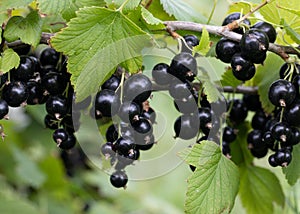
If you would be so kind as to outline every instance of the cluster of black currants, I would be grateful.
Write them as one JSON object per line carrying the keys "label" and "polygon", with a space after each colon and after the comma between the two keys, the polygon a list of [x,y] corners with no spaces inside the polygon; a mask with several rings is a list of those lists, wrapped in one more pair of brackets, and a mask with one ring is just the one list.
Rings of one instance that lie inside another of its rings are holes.
{"label": "cluster of black currants", "polygon": [[97,118],[106,117],[113,117],[113,124],[110,125],[106,131],[106,143],[102,145],[101,152],[111,163],[115,170],[110,176],[110,182],[115,188],[125,187],[128,181],[127,175],[125,171],[125,167],[134,163],[134,161],[139,159],[140,155],[140,151],[150,150],[155,143],[155,138],[153,134],[153,125],[156,119],[156,113],[150,106],[148,100],[150,98],[152,91],[152,82],[145,74],[135,74],[130,76],[125,81],[125,75],[120,76],[112,75],[101,87],[95,98],[94,111]]}
{"label": "cluster of black currants", "polygon": [[53,130],[53,139],[59,148],[66,150],[73,148],[76,143],[76,139],[74,135],[75,130],[73,125],[72,114],[73,90],[70,84],[70,76],[66,68],[66,58],[61,54],[57,52],[49,46],[47,46],[37,53],[29,51],[25,54],[20,51],[20,63],[18,67],[9,71],[1,76],[1,89],[0,112],[1,119],[6,116],[9,110],[9,107],[17,107],[27,105],[45,104],[47,114],[44,120],[46,127]]}
{"label": "cluster of black currants", "polygon": [[[299,130],[300,124],[299,120],[300,116],[300,98],[299,94],[300,82],[300,66],[296,63],[284,63],[281,67],[279,72],[280,78],[272,83],[269,89],[268,95],[270,102],[276,107],[270,116],[265,114],[261,107],[256,106],[256,111],[252,119],[252,124],[253,130],[248,135],[247,140],[253,156],[259,158],[266,157],[269,148],[274,153],[269,156],[268,161],[270,165],[274,167],[279,166],[285,167],[291,163],[293,146],[298,144],[300,141],[300,132]],[[254,99],[252,99],[252,103],[255,103]],[[258,94],[256,99],[258,100]]]}
{"label": "cluster of black currants", "polygon": [[[245,81],[249,80],[254,76],[256,72],[256,68],[254,64],[262,64],[266,58],[266,54],[269,46],[269,43],[273,43],[276,39],[276,31],[272,25],[268,23],[262,21],[258,22],[252,26],[249,20],[245,19],[242,25],[246,25],[244,26],[251,29],[249,29],[244,32],[242,26],[232,31],[243,35],[240,42],[233,41],[224,37],[217,42],[215,50],[217,58],[226,63],[230,63],[234,77],[241,81]],[[242,17],[240,13],[232,13],[227,16],[224,20],[222,25],[225,26]]]}

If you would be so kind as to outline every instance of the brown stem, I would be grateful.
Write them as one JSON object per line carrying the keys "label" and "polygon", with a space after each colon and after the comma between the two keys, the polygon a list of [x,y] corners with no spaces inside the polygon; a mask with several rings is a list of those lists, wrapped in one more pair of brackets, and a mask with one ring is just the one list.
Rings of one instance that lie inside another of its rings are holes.
{"label": "brown stem", "polygon": [[[236,33],[231,31],[227,26],[217,26],[201,24],[192,22],[180,21],[166,21],[164,23],[168,30],[168,31],[185,30],[189,31],[202,32],[203,28],[207,28],[205,29],[211,34],[212,34],[228,38],[228,39],[239,42],[242,36],[242,35]],[[269,44],[269,48],[268,50],[278,55],[285,60],[289,59],[289,54],[294,54],[299,56],[300,57],[299,53],[300,49],[299,47],[295,48],[290,46],[284,46],[271,43]]]}

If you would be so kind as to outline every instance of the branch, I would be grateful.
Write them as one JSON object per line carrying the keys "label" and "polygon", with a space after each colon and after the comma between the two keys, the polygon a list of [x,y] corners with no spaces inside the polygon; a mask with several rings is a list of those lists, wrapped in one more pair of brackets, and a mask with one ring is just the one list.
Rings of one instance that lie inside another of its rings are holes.
{"label": "branch", "polygon": [[[225,37],[231,40],[239,42],[241,39],[242,35],[236,33],[232,31],[226,26],[217,26],[201,24],[192,22],[180,21],[165,21],[164,24],[168,30],[168,31],[185,30],[189,31],[202,32],[203,28],[204,28],[211,34],[217,35],[223,37]],[[295,48],[290,46],[284,46],[271,43],[269,44],[269,48],[268,50],[278,55],[285,60],[289,59],[289,54],[294,54],[300,56],[299,52],[300,50],[299,48]]]}

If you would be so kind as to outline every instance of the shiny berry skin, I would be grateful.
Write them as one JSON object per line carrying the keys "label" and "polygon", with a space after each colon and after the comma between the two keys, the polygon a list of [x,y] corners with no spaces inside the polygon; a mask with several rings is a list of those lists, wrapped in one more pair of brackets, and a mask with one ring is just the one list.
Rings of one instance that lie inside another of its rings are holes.
{"label": "shiny berry skin", "polygon": [[135,143],[133,139],[129,137],[121,137],[119,138],[118,138],[114,145],[114,150],[116,150],[116,151],[119,155],[123,155],[127,156],[130,151],[130,150],[134,148]]}
{"label": "shiny berry skin", "polygon": [[296,96],[298,96],[299,98],[300,92],[300,75],[297,75],[293,78],[292,83],[294,86],[296,90]]}
{"label": "shiny berry skin", "polygon": [[300,115],[300,99],[298,98],[296,98],[294,102],[285,110],[285,116],[287,120],[288,123],[292,126],[300,127],[300,119],[299,121]]}
{"label": "shiny berry skin", "polygon": [[60,95],[56,95],[54,96],[50,96],[47,101],[46,104],[46,110],[48,114],[58,119],[62,119],[65,115],[66,116],[69,110],[68,102],[66,98],[64,96]]}
{"label": "shiny berry skin", "polygon": [[142,74],[136,74],[131,76],[125,81],[124,88],[124,100],[129,101],[133,101],[139,104],[145,101],[150,97],[152,90],[152,85],[151,81],[146,75]]}
{"label": "shiny berry skin", "polygon": [[26,103],[29,105],[33,105],[40,104],[46,101],[48,96],[44,95],[44,91],[45,92],[40,83],[35,81],[29,81],[25,83],[28,90],[28,97]]}
{"label": "shiny berry skin", "polygon": [[292,135],[291,129],[290,128],[288,124],[283,122],[278,122],[272,127],[271,132],[271,133],[274,139],[276,140],[284,143],[289,141]]}
{"label": "shiny berry skin", "polygon": [[133,128],[135,132],[135,136],[134,139],[138,142],[147,138],[151,136],[153,132],[153,128],[151,123],[148,119],[139,117],[141,118],[136,119],[138,120],[135,120],[131,123]]}
{"label": "shiny berry skin", "polygon": [[274,157],[276,163],[281,166],[284,167],[288,166],[292,159],[292,155],[290,150],[283,148],[274,153],[275,156]]}
{"label": "shiny berry skin", "polygon": [[34,77],[33,76],[33,75],[36,70],[35,69],[35,64],[32,59],[28,56],[20,56],[20,63],[18,67],[19,68],[14,69],[11,71],[11,75],[14,80],[23,81],[25,82]]}
{"label": "shiny berry skin", "polygon": [[107,129],[105,134],[106,138],[107,141],[112,143],[113,142],[117,140],[118,138],[118,132],[116,128],[115,124],[111,124],[113,125],[110,125]]}
{"label": "shiny berry skin", "polygon": [[114,150],[113,149],[113,143],[111,142],[108,142],[104,143],[101,147],[101,152],[106,158],[111,157],[112,157],[116,154]]}
{"label": "shiny berry skin", "polygon": [[[222,26],[224,26],[231,23],[236,20],[240,19],[243,15],[243,14],[236,12],[234,13],[232,13],[226,16],[226,17],[223,21]],[[242,27],[239,27],[239,28],[232,30],[235,32],[241,34],[245,33],[244,32]],[[242,22],[245,24],[249,26],[251,25],[250,21],[247,19],[246,19]]]}
{"label": "shiny berry skin", "polygon": [[262,31],[255,29],[251,29],[247,31],[246,31],[244,35],[242,37],[240,41],[241,52],[244,57],[254,63],[262,63],[264,59],[262,57],[267,51],[269,47],[269,43],[268,36]]}
{"label": "shiny berry skin", "polygon": [[248,114],[248,110],[247,107],[243,101],[244,100],[238,99],[233,99],[235,100],[230,100],[230,104],[229,102],[228,107],[231,106],[231,102],[232,103],[232,107],[230,113],[229,112],[229,117],[230,121],[236,124],[238,124],[244,121],[246,118]]}
{"label": "shiny berry skin", "polygon": [[187,101],[189,96],[191,95],[191,84],[188,82],[185,81],[173,80],[169,87],[169,93],[174,99],[183,101]]}
{"label": "shiny berry skin", "polygon": [[258,150],[258,149],[262,149],[267,147],[266,143],[262,140],[263,136],[263,132],[261,130],[257,130],[253,129],[255,130],[250,131],[247,136],[247,140],[248,146],[250,149],[254,148]]}
{"label": "shiny berry skin", "polygon": [[291,145],[297,145],[300,141],[300,130],[298,128],[294,127],[290,127],[292,135],[290,141],[288,143]]}
{"label": "shiny berry skin", "polygon": [[277,160],[276,162],[275,154],[271,154],[273,155],[270,155],[268,159],[268,163],[271,165],[269,166],[276,167],[278,166]]}
{"label": "shiny berry skin", "polygon": [[156,113],[153,108],[149,107],[149,108],[146,109],[148,110],[143,110],[141,114],[140,115],[140,116],[149,120],[152,124],[155,123],[156,119]]}
{"label": "shiny berry skin", "polygon": [[198,109],[198,115],[200,126],[201,129],[203,130],[207,128],[207,126],[211,126],[212,120],[212,116],[211,111],[210,109],[205,107],[202,107]]}
{"label": "shiny berry skin", "polygon": [[53,130],[55,130],[59,128],[59,120],[52,116],[48,114],[44,117],[44,124],[46,128]]}
{"label": "shiny berry skin", "polygon": [[115,172],[111,174],[110,179],[111,184],[115,187],[118,188],[125,187],[128,181],[128,178],[125,172],[123,171],[115,171]]}
{"label": "shiny berry skin", "polygon": [[181,52],[193,53],[192,52],[193,47],[197,46],[198,44],[199,46],[199,38],[198,40],[197,36],[193,35],[184,35],[183,37],[185,41],[186,44],[185,45],[182,41],[182,47]]}
{"label": "shiny berry skin", "polygon": [[66,88],[68,83],[68,79],[65,73],[51,72],[49,72],[42,77],[41,83],[47,92],[51,95],[56,95],[61,94],[64,92]]}
{"label": "shiny berry skin", "polygon": [[279,79],[279,80],[274,81],[271,85],[269,89],[268,95],[270,102],[274,105],[278,107],[287,107],[292,104],[296,96],[296,90],[293,84],[292,83],[288,81],[283,79]]}
{"label": "shiny berry skin", "polygon": [[273,151],[276,151],[278,148],[278,143],[276,147],[275,142],[275,140],[273,136],[272,135],[271,131],[268,131],[264,132],[264,133],[262,137],[262,141],[267,145],[267,147]]}
{"label": "shiny berry skin", "polygon": [[54,141],[58,144],[59,144],[64,141],[66,141],[68,137],[68,133],[65,129],[61,128],[57,129],[53,132],[53,133],[52,137]]}
{"label": "shiny berry skin", "polygon": [[267,34],[268,38],[270,43],[274,43],[276,39],[277,35],[275,28],[270,24],[266,22],[261,21],[256,23],[250,28],[256,29],[255,28],[260,30]]}
{"label": "shiny berry skin", "polygon": [[226,38],[222,38],[217,42],[215,50],[216,54],[216,57],[222,61],[222,62],[226,63],[230,63],[233,56],[235,54],[239,52],[240,52],[240,48],[239,43]]}
{"label": "shiny berry skin", "polygon": [[23,103],[25,102],[28,96],[28,91],[26,86],[23,82],[15,81],[16,82],[11,82],[4,86],[3,90],[2,91],[2,99],[4,99],[10,107],[18,107]]}
{"label": "shiny berry skin", "polygon": [[230,157],[231,150],[230,147],[230,143],[225,141],[223,141],[222,144],[222,151],[223,155],[228,156],[226,157]]}
{"label": "shiny berry skin", "polygon": [[58,144],[58,147],[63,150],[69,150],[73,148],[74,148],[74,147],[76,144],[76,140],[75,136],[71,133],[68,133],[68,136],[66,140]]}
{"label": "shiny berry skin", "polygon": [[257,110],[252,118],[251,125],[253,129],[256,129],[263,130],[267,121],[270,118],[268,118],[263,110],[258,110],[258,112]]}
{"label": "shiny berry skin", "polygon": [[223,133],[222,140],[228,143],[229,143],[233,142],[236,138],[237,137],[236,132],[237,131],[233,130],[235,129],[229,126],[226,126],[223,131]]}
{"label": "shiny berry skin", "polygon": [[247,107],[249,111],[256,111],[263,108],[262,107],[259,97],[259,95],[257,94],[244,94],[243,99],[243,101]]}
{"label": "shiny berry skin", "polygon": [[6,101],[2,99],[0,99],[0,119],[2,119],[7,115],[9,111],[9,107]]}
{"label": "shiny berry skin", "polygon": [[241,54],[242,53],[237,53],[232,57],[231,62],[232,72],[236,79],[243,81],[246,81],[251,79],[255,74],[256,73],[256,69],[253,63],[245,59]]}
{"label": "shiny berry skin", "polygon": [[176,110],[184,114],[193,113],[197,111],[197,100],[194,95],[190,94],[189,96],[184,99],[174,99],[174,103]]}
{"label": "shiny berry skin", "polygon": [[195,58],[189,53],[185,52],[182,52],[174,56],[171,62],[169,70],[168,70],[170,74],[174,76],[183,81],[186,80],[193,81],[195,76],[197,76],[198,71],[197,70],[197,63]]}
{"label": "shiny berry skin", "polygon": [[57,64],[59,60],[60,54],[54,49],[49,47],[49,48],[44,49],[41,54],[39,58],[40,63],[44,66],[47,65],[57,66]]}
{"label": "shiny berry skin", "polygon": [[[300,74],[300,65],[297,63],[289,63],[285,62],[280,68],[279,72],[280,78],[281,79],[290,79],[290,75],[292,75],[292,79],[293,79],[298,75]],[[291,72],[293,68],[293,73],[291,73]]]}
{"label": "shiny berry skin", "polygon": [[180,115],[176,120],[174,124],[175,138],[179,137],[180,138],[186,140],[194,138],[197,134],[199,130],[199,121],[194,116],[190,115]]}
{"label": "shiny berry skin", "polygon": [[166,85],[170,83],[171,81],[171,76],[168,71],[169,69],[169,65],[165,63],[159,63],[155,65],[152,70],[152,77],[154,81],[155,82],[159,85]]}
{"label": "shiny berry skin", "polygon": [[120,105],[119,112],[117,114],[120,118],[123,121],[127,123],[132,122],[134,118],[134,117],[138,117],[138,116],[141,112],[140,106],[134,102],[126,101]]}
{"label": "shiny berry skin", "polygon": [[117,91],[115,90],[119,87],[121,80],[118,76],[114,75],[113,75],[103,83],[101,87],[102,90],[106,89],[114,91]]}
{"label": "shiny berry skin", "polygon": [[110,117],[115,115],[118,111],[120,104],[120,99],[118,95],[113,91],[105,89],[97,93],[95,99],[95,107],[96,115],[100,115],[104,117]]}

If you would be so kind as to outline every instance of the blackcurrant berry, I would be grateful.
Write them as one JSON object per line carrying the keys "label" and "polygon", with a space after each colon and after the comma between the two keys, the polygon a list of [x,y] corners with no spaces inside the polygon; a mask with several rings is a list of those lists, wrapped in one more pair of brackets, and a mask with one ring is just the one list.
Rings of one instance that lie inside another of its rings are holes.
{"label": "blackcurrant berry", "polygon": [[275,154],[271,154],[273,155],[270,155],[268,159],[268,163],[273,167],[277,167],[278,165],[277,160],[276,162]]}
{"label": "blackcurrant berry", "polygon": [[197,70],[197,63],[195,58],[189,53],[185,52],[182,52],[174,56],[171,62],[170,67],[168,71],[171,74],[181,80],[184,81],[186,80],[193,81],[195,76],[197,76],[198,71]]}
{"label": "blackcurrant berry", "polygon": [[176,109],[180,112],[184,114],[192,113],[197,112],[197,101],[194,95],[190,94],[186,99],[174,99],[174,104]]}
{"label": "blackcurrant berry", "polygon": [[[243,14],[236,12],[234,13],[232,13],[226,16],[226,17],[223,21],[222,26],[224,26],[231,23],[236,20],[241,19],[239,18],[243,17]],[[232,30],[235,32],[241,34],[245,33],[244,32],[242,27],[239,27],[239,28]],[[250,26],[251,24],[249,20],[250,19],[246,19],[242,22],[246,25]]]}
{"label": "blackcurrant berry", "polygon": [[113,186],[117,188],[125,187],[128,181],[128,178],[125,172],[123,171],[115,171],[110,177],[110,181]]}
{"label": "blackcurrant berry", "polygon": [[255,29],[251,29],[247,31],[246,31],[244,35],[242,37],[240,41],[241,52],[244,57],[254,63],[262,63],[264,59],[264,56],[267,51],[269,47],[269,42],[268,37],[263,31]]}
{"label": "blackcurrant berry", "polygon": [[39,56],[39,60],[42,66],[48,65],[57,66],[59,59],[60,54],[54,49],[49,47],[50,48],[45,48],[41,53],[40,58]]}
{"label": "blackcurrant berry", "polygon": [[187,101],[189,97],[191,94],[191,86],[189,82],[182,82],[178,80],[176,80],[171,83],[169,87],[169,93],[174,99],[183,101]]}
{"label": "blackcurrant berry", "polygon": [[150,121],[152,124],[155,123],[156,119],[156,113],[153,108],[149,107],[148,106],[147,110],[143,110],[140,116],[149,120],[150,120]]}
{"label": "blackcurrant berry", "polygon": [[279,80],[274,81],[271,85],[269,89],[268,95],[269,99],[273,105],[280,107],[286,107],[290,105],[294,100],[296,96],[296,90],[294,86],[291,82],[288,81],[283,79],[279,79]]}
{"label": "blackcurrant berry", "polygon": [[237,131],[233,128],[229,126],[226,126],[223,131],[223,133],[222,140],[228,143],[229,143],[233,142],[236,138],[237,137],[236,132]]}
{"label": "blackcurrant berry", "polygon": [[106,140],[109,142],[115,142],[118,138],[118,132],[116,128],[115,124],[110,125],[108,128],[107,128],[105,136],[106,136]]}
{"label": "blackcurrant berry", "polygon": [[2,91],[2,99],[4,99],[10,107],[18,107],[23,103],[25,102],[28,96],[28,91],[26,86],[23,82],[15,81],[16,82],[11,82],[4,86],[3,90]]}
{"label": "blackcurrant berry", "polygon": [[135,144],[134,140],[132,138],[128,137],[124,137],[126,136],[118,138],[114,145],[114,148],[119,155],[123,155],[124,156],[129,155],[127,154],[131,151],[130,150],[134,148]]}
{"label": "blackcurrant berry", "polygon": [[76,139],[74,135],[75,134],[69,133],[68,132],[68,136],[66,140],[61,142],[61,143],[58,144],[58,147],[61,149],[65,150],[69,150],[73,148],[74,148],[74,147],[76,144]]}
{"label": "blackcurrant berry", "polygon": [[231,109],[229,113],[229,118],[231,122],[238,124],[244,121],[246,118],[248,114],[248,110],[247,107],[243,101],[244,100],[238,99],[233,99],[235,100],[230,100],[228,107],[232,106],[231,107]]}
{"label": "blackcurrant berry", "polygon": [[29,105],[33,105],[40,104],[46,101],[48,97],[47,95],[44,95],[44,91],[40,83],[35,81],[27,81],[26,84],[28,92],[28,97],[26,103]]}
{"label": "blackcurrant berry", "polygon": [[198,40],[197,36],[193,35],[184,35],[183,37],[185,41],[186,44],[182,43],[182,47],[181,52],[193,53],[192,52],[193,47],[197,46],[198,44],[199,46],[199,38]]}
{"label": "blackcurrant berry", "polygon": [[300,99],[298,98],[296,98],[294,102],[285,110],[285,117],[288,123],[292,126],[300,127],[300,119],[299,121],[300,115]]}
{"label": "blackcurrant berry", "polygon": [[240,48],[239,43],[226,38],[222,38],[217,42],[215,50],[216,54],[216,57],[222,61],[222,62],[226,63],[230,63],[233,56],[235,54],[239,52],[240,52]]}
{"label": "blackcurrant berry", "polygon": [[69,110],[68,102],[66,98],[64,96],[60,95],[56,95],[54,96],[50,96],[46,103],[46,109],[47,113],[54,117],[58,119],[62,119],[65,115],[66,116]]}
{"label": "blackcurrant berry", "polygon": [[255,28],[260,30],[267,34],[268,38],[270,43],[274,43],[276,39],[277,34],[275,28],[270,24],[266,22],[261,21],[256,23],[250,28]]}
{"label": "blackcurrant berry", "polygon": [[52,136],[54,141],[59,145],[61,143],[67,140],[68,138],[68,133],[65,129],[61,128],[57,129],[54,131]]}
{"label": "blackcurrant berry", "polygon": [[119,116],[121,120],[127,123],[132,122],[135,117],[139,117],[138,116],[141,112],[141,110],[138,104],[134,103],[136,102],[124,101],[120,106],[119,111],[117,115]]}
{"label": "blackcurrant berry", "polygon": [[276,140],[284,143],[289,141],[291,137],[292,133],[290,128],[288,124],[283,122],[278,122],[272,127],[271,131],[273,138]]}
{"label": "blackcurrant berry", "polygon": [[249,111],[257,111],[262,108],[262,106],[260,101],[259,96],[258,94],[244,94],[243,97],[243,101],[247,107]]}
{"label": "blackcurrant berry", "polygon": [[234,54],[231,60],[231,66],[233,75],[239,80],[244,81],[250,80],[255,74],[256,73],[256,69],[253,63],[245,59],[241,54],[242,53],[237,53],[235,54]]}
{"label": "blackcurrant berry", "polygon": [[159,63],[155,65],[152,70],[152,77],[155,82],[159,85],[166,85],[170,83],[171,81],[171,77],[172,77],[169,73],[169,65],[165,63]]}
{"label": "blackcurrant berry", "polygon": [[178,137],[185,140],[191,139],[195,137],[196,137],[197,134],[199,130],[199,123],[198,119],[191,115],[180,115],[176,120],[174,124],[175,138]]}
{"label": "blackcurrant berry", "polygon": [[69,81],[68,82],[68,77],[63,73],[51,72],[49,72],[43,76],[41,82],[41,83],[47,92],[51,95],[55,95],[62,94],[65,90]]}
{"label": "blackcurrant berry", "polygon": [[120,99],[118,95],[113,91],[105,89],[97,93],[95,99],[95,107],[96,115],[100,115],[105,117],[109,117],[113,116],[118,112],[120,104]]}
{"label": "blackcurrant berry", "polygon": [[6,115],[7,117],[7,115],[9,111],[9,107],[6,101],[2,99],[0,99],[0,119],[3,119]]}
{"label": "blackcurrant berry", "polygon": [[116,90],[119,86],[121,81],[120,77],[116,76],[117,75],[113,75],[103,83],[101,87],[102,90],[106,89],[114,91],[116,91]]}
{"label": "blackcurrant berry", "polygon": [[258,112],[257,110],[252,118],[251,125],[253,129],[257,129],[262,130],[264,129],[265,125],[269,118],[268,118],[263,110],[258,110]]}
{"label": "blackcurrant berry", "polygon": [[292,159],[292,155],[290,150],[283,148],[274,153],[275,156],[274,157],[276,163],[281,166],[284,167],[288,166]]}
{"label": "blackcurrant berry", "polygon": [[44,121],[45,127],[50,129],[55,130],[59,128],[59,120],[52,116],[48,114],[44,117]]}
{"label": "blackcurrant berry", "polygon": [[114,150],[113,149],[113,143],[111,142],[108,142],[104,143],[101,147],[101,153],[107,158],[112,157],[116,154]]}
{"label": "blackcurrant berry", "polygon": [[28,56],[21,56],[20,59],[20,63],[17,69],[13,69],[11,72],[11,76],[14,80],[23,81],[25,82],[32,78],[35,71],[35,65],[32,59]]}
{"label": "blackcurrant berry", "polygon": [[128,101],[133,101],[137,103],[141,103],[145,101],[150,97],[152,90],[152,85],[151,81],[146,75],[142,74],[136,74],[131,76],[125,81],[124,88],[124,99]]}

